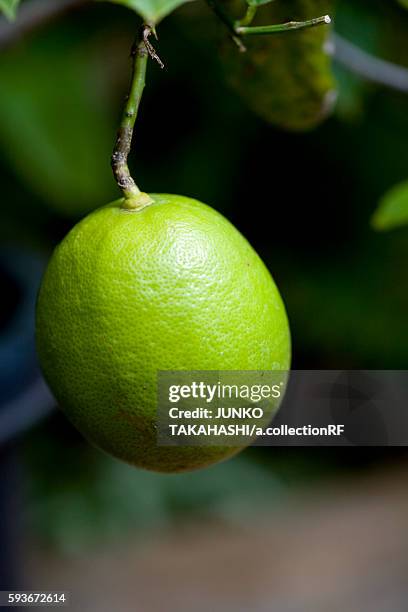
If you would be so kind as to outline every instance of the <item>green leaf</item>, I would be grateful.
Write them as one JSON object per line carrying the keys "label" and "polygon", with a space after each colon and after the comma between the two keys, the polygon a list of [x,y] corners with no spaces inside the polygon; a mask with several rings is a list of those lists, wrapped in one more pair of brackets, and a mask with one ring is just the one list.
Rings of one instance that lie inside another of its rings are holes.
{"label": "green leaf", "polygon": [[90,36],[89,31],[79,33],[74,40],[70,30],[60,26],[57,33],[53,28],[32,37],[22,46],[18,46],[3,53],[0,59],[0,81],[2,85],[0,100],[0,142],[1,154],[21,183],[53,210],[65,216],[79,216],[113,198],[117,193],[109,166],[113,138],[116,131],[116,100],[111,82],[99,69],[109,61],[116,65],[112,51],[115,39],[108,37],[101,41],[97,35]]}
{"label": "green leaf", "polygon": [[408,0],[398,0],[399,4],[403,7],[408,9]]}
{"label": "green leaf", "polygon": [[408,181],[405,181],[391,188],[382,198],[377,209],[372,218],[372,226],[377,230],[387,230],[407,224],[408,224]]}
{"label": "green leaf", "polygon": [[0,0],[0,12],[3,12],[9,20],[13,20],[15,18],[16,14],[16,9],[20,2],[20,0]]}
{"label": "green leaf", "polygon": [[183,4],[184,4],[193,0],[110,0],[115,3],[123,5],[137,12],[144,20],[152,24],[156,24],[175,9]]}

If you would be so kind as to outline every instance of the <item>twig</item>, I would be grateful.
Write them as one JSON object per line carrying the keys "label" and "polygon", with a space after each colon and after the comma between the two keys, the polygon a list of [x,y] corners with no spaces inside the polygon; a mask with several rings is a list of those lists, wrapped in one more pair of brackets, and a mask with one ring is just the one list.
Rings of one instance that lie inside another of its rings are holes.
{"label": "twig", "polygon": [[281,24],[276,24],[265,26],[259,26],[251,27],[247,25],[252,21],[256,13],[256,7],[250,7],[242,20],[234,23],[221,5],[220,0],[206,0],[209,6],[220,20],[226,27],[229,32],[231,37],[242,52],[246,50],[241,36],[254,35],[267,35],[313,27],[321,25],[326,25],[331,23],[331,19],[329,15],[325,15],[320,17],[300,22],[294,21]]}
{"label": "twig", "polygon": [[336,33],[334,36],[335,52],[334,57],[337,62],[352,72],[366,80],[403,92],[408,93],[408,69],[376,57],[371,55],[345,39]]}
{"label": "twig", "polygon": [[131,175],[128,166],[127,161],[130,150],[135,122],[145,84],[146,67],[149,55],[163,66],[163,64],[148,39],[153,31],[151,26],[144,24],[138,37],[133,45],[131,54],[132,58],[133,68],[129,93],[126,100],[111,160],[111,165],[115,179],[124,196],[122,207],[128,210],[140,210],[153,201],[148,194],[141,192]]}
{"label": "twig", "polygon": [[331,19],[329,15],[325,15],[320,17],[300,22],[292,21],[284,23],[265,26],[256,26],[252,27],[240,26],[236,28],[236,33],[240,35],[268,35],[314,27],[322,25],[327,25],[331,23]]}
{"label": "twig", "polygon": [[240,51],[244,52],[246,49],[239,35],[237,34],[235,26],[233,22],[217,0],[206,0],[209,7],[212,9],[214,13],[220,20],[228,30],[232,39],[238,47]]}
{"label": "twig", "polygon": [[258,7],[257,5],[248,5],[247,8],[245,15],[241,19],[236,21],[234,25],[235,25],[236,28],[242,26],[249,26],[252,22],[256,15]]}

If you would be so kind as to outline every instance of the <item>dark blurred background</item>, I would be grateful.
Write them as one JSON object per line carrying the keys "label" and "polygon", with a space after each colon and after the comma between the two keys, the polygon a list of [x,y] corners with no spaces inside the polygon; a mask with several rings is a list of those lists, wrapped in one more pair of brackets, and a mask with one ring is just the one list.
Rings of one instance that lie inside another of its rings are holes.
{"label": "dark blurred background", "polygon": [[[17,22],[0,30],[0,182],[1,188],[0,279],[0,588],[68,589],[74,610],[266,611],[407,610],[408,596],[405,575],[408,553],[406,534],[408,457],[404,448],[252,448],[226,463],[193,474],[166,476],[137,471],[88,446],[58,411],[41,378],[36,361],[33,334],[35,298],[42,272],[53,248],[81,216],[119,196],[108,164],[129,75],[129,51],[139,19],[124,7],[90,2],[18,36]],[[339,95],[332,117],[308,133],[289,133],[265,123],[227,86],[220,60],[219,40],[226,36],[203,1],[184,6],[160,25],[158,48],[166,69],[150,63],[130,164],[144,191],[179,193],[200,199],[223,213],[242,231],[268,265],[286,302],[293,337],[293,367],[299,369],[406,369],[408,361],[407,228],[376,233],[369,221],[385,191],[407,178],[408,94],[370,82],[342,61],[333,60]],[[408,68],[408,11],[392,0],[341,0],[336,7],[335,31],[372,55]]]}

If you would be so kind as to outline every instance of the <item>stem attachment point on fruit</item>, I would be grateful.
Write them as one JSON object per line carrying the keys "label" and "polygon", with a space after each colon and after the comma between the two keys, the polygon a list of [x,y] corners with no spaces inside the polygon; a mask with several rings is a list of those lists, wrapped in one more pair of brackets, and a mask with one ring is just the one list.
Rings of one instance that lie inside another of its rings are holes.
{"label": "stem attachment point on fruit", "polygon": [[129,197],[123,199],[121,206],[122,209],[131,212],[137,212],[152,204],[154,201],[150,196],[150,195],[144,192],[139,192],[139,194]]}

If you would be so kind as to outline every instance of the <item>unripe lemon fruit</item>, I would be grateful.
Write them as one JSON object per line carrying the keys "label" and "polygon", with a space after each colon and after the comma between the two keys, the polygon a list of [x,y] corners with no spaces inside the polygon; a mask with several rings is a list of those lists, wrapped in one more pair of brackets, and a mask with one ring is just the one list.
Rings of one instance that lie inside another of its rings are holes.
{"label": "unripe lemon fruit", "polygon": [[37,303],[37,346],[43,372],[61,407],[86,438],[114,456],[142,468],[165,472],[190,470],[211,464],[237,452],[238,448],[212,447],[158,446],[156,440],[157,370],[288,370],[290,363],[290,334],[285,310],[278,291],[266,267],[246,240],[225,218],[211,208],[195,200],[180,196],[151,194],[153,203],[138,211],[125,210],[120,200],[97,210],[78,223],[55,250],[43,280]]}

